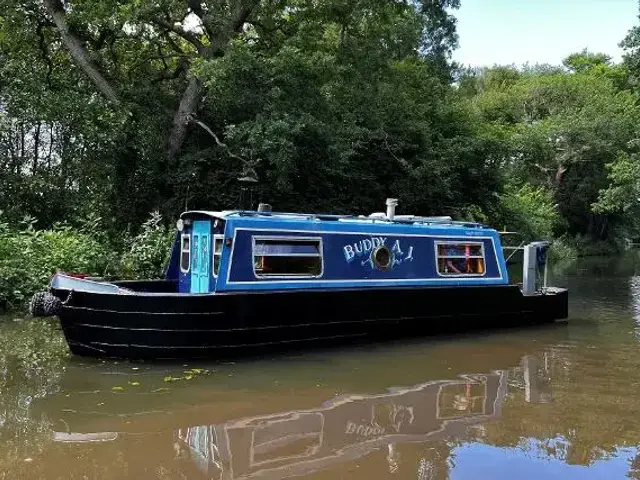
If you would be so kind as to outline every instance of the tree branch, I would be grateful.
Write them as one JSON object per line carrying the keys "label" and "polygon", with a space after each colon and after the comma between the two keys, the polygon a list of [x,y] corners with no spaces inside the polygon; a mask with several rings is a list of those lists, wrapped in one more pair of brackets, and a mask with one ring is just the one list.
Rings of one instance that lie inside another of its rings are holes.
{"label": "tree branch", "polygon": [[161,72],[160,75],[152,79],[151,82],[153,84],[161,82],[167,80],[174,80],[178,78],[187,71],[188,67],[188,62],[182,58],[178,65],[173,72],[170,72],[170,69],[168,68]]}
{"label": "tree branch", "polygon": [[[267,33],[274,33],[279,31],[286,35],[291,35],[291,32],[287,31],[283,25],[268,26],[261,22],[256,20],[247,20],[244,22],[251,25],[255,28],[260,29]],[[341,30],[341,35],[344,28],[342,25]]]}
{"label": "tree branch", "polygon": [[163,65],[165,71],[169,69],[169,67],[166,61],[166,59],[162,51],[162,49],[160,45],[158,44],[156,47],[158,54],[159,59],[162,61]]}
{"label": "tree branch", "polygon": [[74,32],[72,32],[67,22],[65,12],[62,3],[58,0],[44,0],[44,4],[51,16],[62,38],[63,42],[70,52],[72,56],[80,67],[93,82],[99,91],[108,99],[117,105],[121,102],[115,89],[101,72],[98,67],[92,60],[88,51],[83,43]]}
{"label": "tree branch", "polygon": [[203,44],[195,33],[185,30],[180,26],[168,20],[161,18],[157,17],[152,20],[155,24],[163,28],[176,34],[196,47],[199,53],[203,52],[205,48],[204,44]]}
{"label": "tree branch", "polygon": [[397,162],[407,170],[411,170],[409,163],[406,159],[402,158],[400,158],[394,154],[388,142],[388,135],[386,131],[382,130],[383,137],[383,141],[385,145],[385,147],[388,152]]}
{"label": "tree branch", "polygon": [[247,163],[246,159],[238,155],[233,153],[227,145],[221,141],[217,135],[206,125],[192,115],[188,116],[188,121],[198,124],[201,127],[211,135],[218,146],[225,149],[230,157],[240,160],[243,164]]}
{"label": "tree branch", "polygon": [[254,8],[259,4],[259,0],[236,0],[234,10],[225,28],[220,28],[216,21],[218,19],[213,12],[198,15],[207,34],[211,42],[210,46],[207,53],[209,57],[214,57],[219,55],[227,41],[234,35],[240,32],[243,26],[247,21]]}
{"label": "tree branch", "polygon": [[242,0],[238,0],[235,13],[231,21],[231,31],[235,33],[239,32],[242,27],[247,20],[252,11],[254,7],[258,5],[259,1],[254,0],[246,1],[246,5],[242,5]]}
{"label": "tree branch", "polygon": [[184,50],[179,46],[169,34],[170,30],[164,30],[161,35],[166,39],[168,45],[177,53],[184,56],[185,54]]}
{"label": "tree branch", "polygon": [[39,47],[44,61],[47,65],[47,72],[46,77],[47,85],[52,89],[51,76],[54,68],[53,63],[50,57],[46,39],[44,32],[45,23],[38,23],[36,30],[39,38]]}
{"label": "tree branch", "polygon": [[557,170],[555,175],[555,179],[556,185],[560,185],[562,182],[564,178],[564,176],[567,171],[569,167],[564,165],[560,164]]}
{"label": "tree branch", "polygon": [[116,72],[119,72],[119,65],[118,58],[117,56],[114,48],[117,37],[115,36],[109,41],[108,46],[109,54],[110,54],[113,65]]}

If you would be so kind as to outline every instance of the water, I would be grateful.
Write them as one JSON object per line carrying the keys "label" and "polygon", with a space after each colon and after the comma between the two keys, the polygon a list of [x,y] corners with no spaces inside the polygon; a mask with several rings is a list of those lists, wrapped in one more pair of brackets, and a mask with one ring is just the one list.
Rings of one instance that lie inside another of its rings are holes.
{"label": "water", "polygon": [[636,321],[640,308],[640,264],[634,255],[616,259],[583,261],[552,272],[553,282],[571,288],[570,323],[540,328],[504,331],[282,356],[260,360],[219,364],[155,364],[88,360],[70,357],[55,321],[5,319],[0,329],[0,479],[276,479],[298,477],[321,480],[348,478],[358,479],[597,478],[640,478],[640,329]]}

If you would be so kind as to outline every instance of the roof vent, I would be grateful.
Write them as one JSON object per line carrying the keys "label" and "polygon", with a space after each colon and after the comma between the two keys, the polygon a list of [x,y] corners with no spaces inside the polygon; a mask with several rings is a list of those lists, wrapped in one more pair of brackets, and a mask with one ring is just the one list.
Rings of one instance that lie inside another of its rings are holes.
{"label": "roof vent", "polygon": [[398,204],[398,200],[394,198],[388,198],[386,201],[387,211],[386,215],[388,220],[393,220],[395,216],[395,209]]}
{"label": "roof vent", "polygon": [[271,213],[272,211],[272,206],[269,204],[261,203],[258,205],[258,209],[257,211],[261,213]]}

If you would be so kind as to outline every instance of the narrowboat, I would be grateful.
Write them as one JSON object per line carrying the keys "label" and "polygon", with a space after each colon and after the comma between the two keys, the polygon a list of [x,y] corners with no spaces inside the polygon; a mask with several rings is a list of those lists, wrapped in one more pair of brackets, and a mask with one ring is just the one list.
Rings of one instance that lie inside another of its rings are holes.
{"label": "narrowboat", "polygon": [[273,212],[270,206],[262,203],[257,210],[205,211],[185,211],[177,221],[177,232],[164,278],[135,281],[104,281],[58,273],[52,278],[49,290],[35,295],[30,305],[33,316],[58,316],[72,354],[85,356],[159,359],[232,356],[243,351],[259,355],[268,348],[428,334],[446,327],[471,328],[557,321],[568,317],[568,290],[546,286],[547,242],[535,242],[524,247],[523,284],[511,284],[498,231],[483,224],[455,221],[448,217],[428,217],[395,214],[397,199],[387,199],[387,211],[368,215],[332,215]]}

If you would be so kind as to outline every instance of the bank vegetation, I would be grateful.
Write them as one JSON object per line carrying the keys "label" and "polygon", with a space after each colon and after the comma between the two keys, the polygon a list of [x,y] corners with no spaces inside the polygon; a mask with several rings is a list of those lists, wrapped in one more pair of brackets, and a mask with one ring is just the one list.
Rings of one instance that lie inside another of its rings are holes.
{"label": "bank vegetation", "polygon": [[367,214],[380,210],[386,197],[400,198],[399,212],[478,220],[534,238],[553,239],[556,253],[563,256],[611,252],[638,235],[638,202],[640,186],[639,29],[619,33],[625,49],[624,61],[615,64],[605,53],[583,51],[570,54],[561,65],[501,66],[469,69],[450,60],[457,43],[455,12],[460,0],[233,0],[217,2],[106,0],[0,0],[0,298],[11,305],[19,304],[59,269],[96,274],[157,275],[176,217],[185,208],[227,209],[241,206],[239,178],[250,176],[258,180],[248,209],[262,199],[280,210]]}

